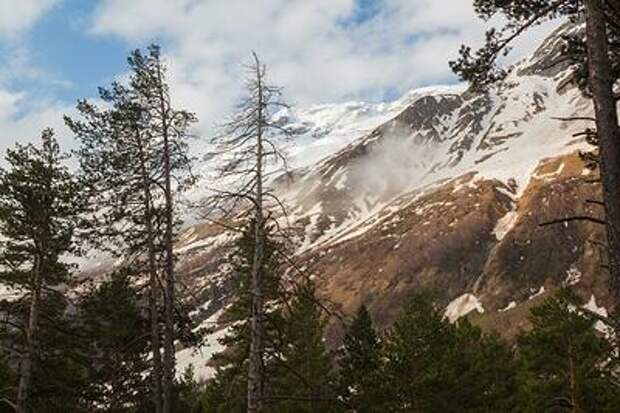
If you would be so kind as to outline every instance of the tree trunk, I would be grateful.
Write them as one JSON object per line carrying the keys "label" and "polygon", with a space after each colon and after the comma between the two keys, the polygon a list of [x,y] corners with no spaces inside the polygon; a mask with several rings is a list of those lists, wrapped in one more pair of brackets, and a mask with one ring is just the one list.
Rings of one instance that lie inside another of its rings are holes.
{"label": "tree trunk", "polygon": [[586,24],[589,76],[589,84],[593,97],[597,131],[599,139],[600,163],[600,170],[605,208],[606,224],[606,233],[608,245],[609,268],[612,294],[615,298],[615,307],[620,306],[620,172],[620,132],[618,126],[618,119],[617,108],[613,93],[614,80],[611,71],[611,66],[609,56],[609,48],[603,4],[601,0],[584,0],[586,15]]}
{"label": "tree trunk", "polygon": [[263,144],[262,139],[263,103],[262,77],[259,60],[254,53],[258,89],[257,116],[257,130],[256,176],[255,209],[254,253],[251,268],[252,288],[251,329],[250,349],[248,371],[247,396],[247,413],[257,413],[261,407],[262,389],[263,338],[263,315],[262,276],[264,240],[263,191]]}
{"label": "tree trunk", "polygon": [[161,347],[159,325],[159,317],[157,305],[159,286],[157,273],[153,221],[153,207],[148,172],[146,166],[146,161],[143,149],[143,143],[138,135],[140,158],[140,163],[143,187],[146,226],[149,281],[149,294],[148,301],[151,320],[151,347],[153,364],[152,379],[152,388],[154,408],[156,413],[162,413],[162,372]]}
{"label": "tree trunk", "polygon": [[175,369],[175,354],[174,341],[175,337],[174,320],[175,285],[173,245],[174,239],[173,231],[174,227],[173,214],[173,204],[171,182],[171,151],[169,137],[169,116],[163,89],[163,81],[161,71],[161,66],[158,59],[157,65],[158,89],[160,104],[159,110],[162,124],[164,181],[165,215],[164,244],[165,248],[165,290],[164,295],[165,325],[163,366],[163,413],[172,413],[173,395],[173,388]]}
{"label": "tree trunk", "polygon": [[568,353],[569,361],[569,379],[571,410],[572,413],[577,413],[580,411],[579,404],[579,400],[577,380],[576,373],[576,365],[574,347],[569,339]]}
{"label": "tree trunk", "polygon": [[33,271],[33,287],[31,300],[30,304],[28,326],[26,332],[27,348],[26,354],[20,365],[20,372],[16,408],[16,413],[26,413],[28,410],[28,403],[34,359],[36,352],[36,346],[39,312],[39,303],[41,291],[41,262],[39,257],[35,257],[35,261]]}

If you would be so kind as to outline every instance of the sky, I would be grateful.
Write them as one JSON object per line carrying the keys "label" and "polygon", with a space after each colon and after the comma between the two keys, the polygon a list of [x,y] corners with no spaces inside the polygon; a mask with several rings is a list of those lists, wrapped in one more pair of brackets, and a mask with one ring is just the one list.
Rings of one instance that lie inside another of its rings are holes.
{"label": "sky", "polygon": [[[169,80],[176,105],[196,112],[200,120],[199,133],[208,137],[214,124],[229,112],[240,93],[243,63],[248,61],[253,49],[267,65],[272,81],[284,87],[286,99],[295,105],[344,102],[353,100],[376,101],[393,100],[413,88],[437,84],[451,84],[459,81],[450,72],[447,61],[455,57],[461,43],[480,45],[485,28],[473,13],[472,0],[0,0],[0,152],[16,143],[35,140],[44,126],[54,127],[63,146],[70,149],[75,143],[62,122],[62,114],[72,114],[77,99],[96,97],[97,86],[105,86],[127,73],[126,57],[130,51],[155,42],[162,46],[169,69]],[[551,28],[543,26],[520,41],[512,58],[517,59],[532,49]]]}

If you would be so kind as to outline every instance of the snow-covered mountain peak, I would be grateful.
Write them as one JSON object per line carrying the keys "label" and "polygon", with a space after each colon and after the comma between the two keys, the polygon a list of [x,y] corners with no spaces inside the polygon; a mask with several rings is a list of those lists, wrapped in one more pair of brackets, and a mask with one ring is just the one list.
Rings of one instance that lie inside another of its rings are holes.
{"label": "snow-covered mountain peak", "polygon": [[[454,319],[467,313],[510,335],[518,328],[525,312],[521,310],[565,283],[568,273],[582,274],[572,285],[603,304],[606,300],[605,280],[600,275],[594,248],[587,240],[600,239],[600,228],[572,224],[541,230],[539,223],[566,216],[601,213],[582,200],[600,198],[598,190],[577,151],[591,149],[578,134],[589,125],[583,121],[565,121],[560,118],[593,116],[591,103],[572,81],[573,67],[567,64],[549,65],[547,50],[559,51],[561,35],[577,29],[568,25],[559,29],[531,56],[515,65],[505,80],[479,93],[460,86],[415,89],[392,103],[351,102],[298,108],[278,114],[279,123],[298,132],[297,138],[287,143],[295,170],[291,178],[273,181],[289,212],[284,221],[295,235],[295,261],[316,280],[321,294],[340,306],[345,313],[352,313],[363,301],[370,309],[379,327],[389,326],[411,292],[426,288],[437,294],[439,302],[454,310]],[[192,275],[201,274],[192,284],[207,304],[207,317],[227,304],[231,296],[229,280],[220,272],[225,250],[235,238],[216,226],[204,224],[191,228],[179,244],[182,268]]]}
{"label": "snow-covered mountain peak", "polygon": [[417,101],[421,99],[445,95],[456,95],[461,93],[466,89],[463,84],[448,86],[425,87],[411,90],[398,99],[390,102],[380,102],[376,103],[352,101],[342,103],[313,105],[308,107],[298,107],[280,112],[277,116],[278,122],[295,132],[298,136],[289,144],[288,151],[292,158],[291,162],[296,168],[311,165],[324,158],[337,152],[355,140],[361,138],[400,114]]}

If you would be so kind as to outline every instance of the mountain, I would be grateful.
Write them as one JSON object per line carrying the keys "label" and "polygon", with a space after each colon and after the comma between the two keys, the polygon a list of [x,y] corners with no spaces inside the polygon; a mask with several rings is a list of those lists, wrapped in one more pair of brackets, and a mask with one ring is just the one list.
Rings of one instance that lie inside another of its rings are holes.
{"label": "mountain", "polygon": [[[459,86],[416,89],[394,103],[325,105],[281,113],[281,124],[302,134],[299,140],[288,145],[297,166],[291,177],[281,177],[274,183],[289,212],[283,219],[294,228],[297,240],[294,260],[300,268],[315,278],[321,296],[345,314],[352,314],[363,301],[381,329],[389,326],[409,296],[419,290],[431,291],[452,321],[466,315],[481,326],[510,337],[526,325],[527,309],[557,288],[571,284],[586,300],[590,309],[603,313],[610,300],[600,244],[604,234],[597,224],[579,221],[544,226],[540,224],[561,218],[586,215],[600,216],[600,206],[590,201],[601,199],[595,173],[586,167],[578,152],[591,149],[579,135],[588,125],[587,121],[571,121],[566,118],[592,116],[592,106],[572,80],[574,69],[560,59],[562,34],[579,29],[567,24],[551,34],[533,54],[514,66],[505,80],[481,94]],[[231,282],[224,274],[226,252],[236,235],[212,223],[197,223],[180,235],[178,250],[185,297],[200,308],[194,313],[207,324],[215,323],[232,296]],[[179,371],[191,361],[201,375],[209,375],[205,362],[218,345],[212,340],[199,352],[187,348],[179,353]],[[336,343],[341,331],[338,321],[331,323],[327,338]],[[212,339],[226,331],[217,329]]]}

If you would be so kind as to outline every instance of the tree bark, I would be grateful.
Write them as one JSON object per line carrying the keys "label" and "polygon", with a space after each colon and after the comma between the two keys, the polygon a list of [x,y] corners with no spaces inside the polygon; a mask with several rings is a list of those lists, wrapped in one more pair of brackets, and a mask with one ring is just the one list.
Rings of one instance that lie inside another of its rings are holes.
{"label": "tree bark", "polygon": [[576,365],[574,347],[571,341],[569,340],[568,348],[569,366],[569,383],[570,391],[571,413],[577,413],[580,411],[579,404],[579,400],[577,380],[576,373]]}
{"label": "tree bark", "polygon": [[263,338],[263,315],[262,276],[264,240],[263,191],[263,144],[262,140],[263,112],[263,100],[262,75],[258,58],[254,53],[256,69],[258,99],[257,104],[257,133],[256,176],[255,208],[254,249],[251,271],[252,285],[251,333],[248,372],[247,395],[247,413],[257,413],[261,407],[262,389]]}
{"label": "tree bark", "polygon": [[156,413],[162,413],[162,371],[161,348],[159,324],[159,315],[157,306],[159,286],[157,272],[153,222],[153,205],[148,172],[146,166],[146,161],[143,147],[143,143],[138,135],[140,159],[144,198],[147,244],[149,283],[149,293],[148,302],[151,319],[151,348],[153,364],[152,379],[152,388],[154,408]]}
{"label": "tree bark", "polygon": [[41,262],[40,257],[36,256],[33,268],[33,287],[31,300],[30,304],[28,326],[26,333],[27,349],[25,357],[21,363],[17,397],[16,410],[17,413],[26,413],[28,410],[28,402],[31,383],[32,372],[34,365],[34,359],[36,352],[36,346],[39,312],[39,303],[41,291]]}
{"label": "tree bark", "polygon": [[609,56],[609,44],[602,0],[584,0],[585,9],[589,75],[589,84],[593,97],[595,112],[597,131],[599,139],[600,167],[606,222],[606,234],[608,245],[609,268],[612,294],[615,298],[615,307],[620,306],[620,165],[620,131],[618,127],[618,120],[617,107],[613,92],[614,83]]}
{"label": "tree bark", "polygon": [[159,108],[162,125],[163,153],[164,189],[165,209],[165,225],[164,234],[165,260],[164,264],[165,276],[164,309],[165,324],[163,370],[163,413],[171,413],[173,402],[173,387],[175,371],[175,354],[174,341],[175,337],[174,320],[175,287],[174,258],[173,246],[174,238],[173,204],[171,182],[171,151],[169,137],[169,113],[163,88],[163,80],[161,70],[161,65],[158,58],[157,65]]}

